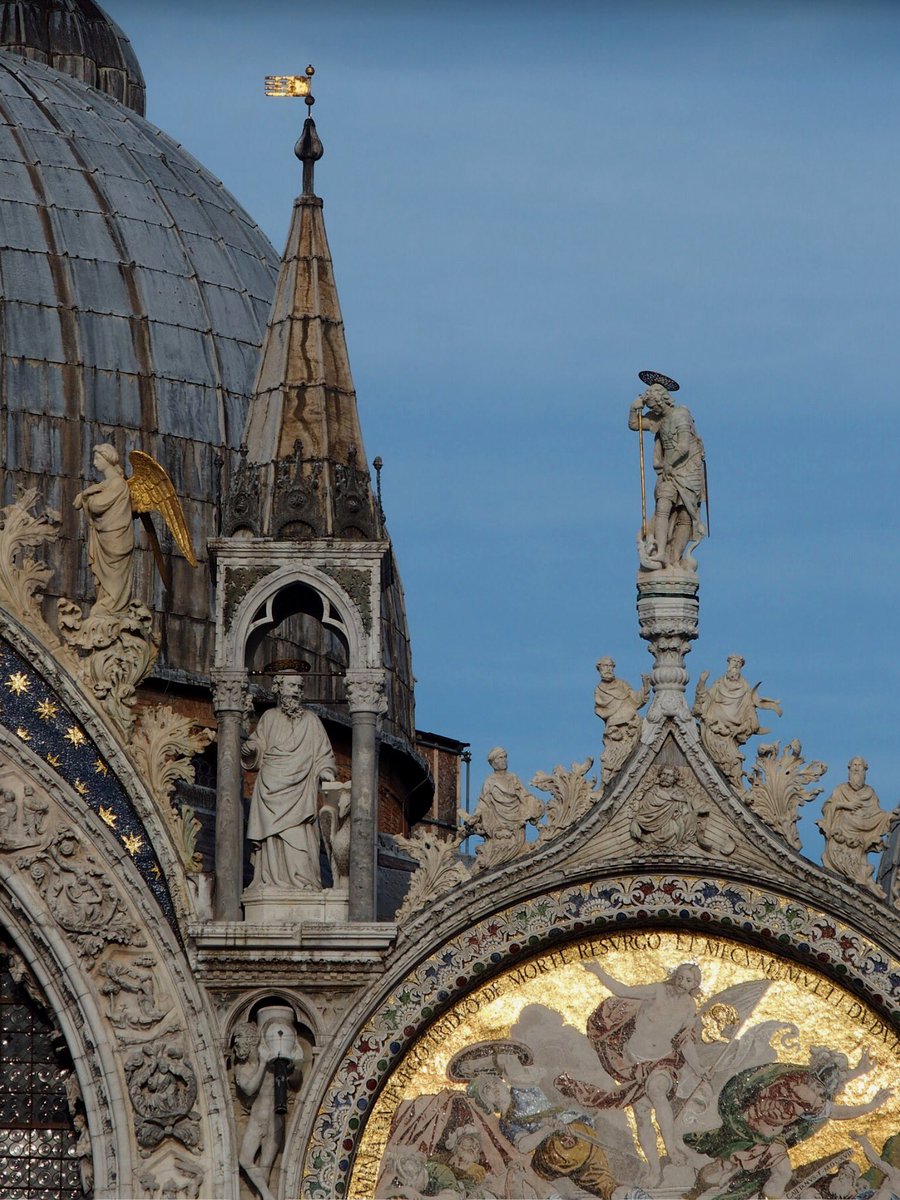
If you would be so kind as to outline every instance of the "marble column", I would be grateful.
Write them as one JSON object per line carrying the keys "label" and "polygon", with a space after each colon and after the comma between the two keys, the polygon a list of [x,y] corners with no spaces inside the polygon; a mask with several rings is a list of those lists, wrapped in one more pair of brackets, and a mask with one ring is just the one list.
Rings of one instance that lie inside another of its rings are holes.
{"label": "marble column", "polygon": [[376,920],[376,876],[379,748],[381,719],[387,709],[384,672],[377,670],[347,671],[345,679],[352,729],[349,917],[351,921],[371,922]]}
{"label": "marble column", "polygon": [[240,755],[241,729],[247,692],[247,674],[241,670],[220,670],[213,673],[214,692],[213,702],[218,724],[217,743],[217,787],[215,833],[215,859],[216,881],[214,913],[216,921],[237,921],[241,919],[241,896],[243,884],[243,830],[242,791],[243,775]]}

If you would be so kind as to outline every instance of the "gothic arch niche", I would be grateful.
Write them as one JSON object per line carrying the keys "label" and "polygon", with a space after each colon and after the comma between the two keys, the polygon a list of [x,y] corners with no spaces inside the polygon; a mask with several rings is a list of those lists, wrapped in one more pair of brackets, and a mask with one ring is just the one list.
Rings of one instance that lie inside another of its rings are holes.
{"label": "gothic arch niche", "polygon": [[[829,1091],[861,1118],[857,1121],[813,1121],[777,1168],[826,1175],[851,1159],[866,1169],[860,1148],[848,1138],[851,1128],[868,1129],[879,1151],[886,1137],[900,1132],[900,1103],[881,1094],[881,1087],[899,1085],[896,1020],[900,990],[900,964],[868,937],[814,905],[733,879],[659,874],[584,881],[519,902],[415,954],[415,930],[385,984],[378,1009],[351,1013],[328,1061],[332,1082],[311,1100],[305,1162],[289,1180],[304,1197],[372,1195],[384,1169],[384,1149],[395,1150],[404,1130],[414,1143],[405,1164],[412,1180],[429,1166],[437,1179],[454,1149],[436,1127],[445,1116],[490,1132],[495,1158],[479,1162],[486,1175],[521,1165],[501,1127],[501,1104],[474,1120],[447,1101],[446,1092],[465,1093],[472,1077],[456,1064],[455,1078],[447,1078],[454,1056],[469,1050],[469,1071],[479,1055],[496,1058],[498,1042],[507,1041],[523,1072],[515,1086],[539,1088],[554,1099],[554,1053],[578,1067],[569,1074],[595,1089],[591,1096],[559,1096],[560,1103],[605,1119],[617,1134],[603,1149],[610,1193],[648,1178],[648,1157],[638,1143],[635,1109],[592,1106],[586,1101],[627,1082],[602,1073],[601,1058],[586,1035],[589,1016],[612,990],[584,967],[593,960],[622,986],[663,985],[672,968],[696,958],[706,996],[691,1005],[707,1038],[702,1053],[735,1055],[722,1061],[717,1094],[698,1089],[681,1074],[687,1092],[678,1103],[700,1108],[691,1131],[703,1135],[727,1125],[718,1107],[724,1085],[734,1078],[726,1105],[738,1112],[786,1077],[821,1071]],[[699,1144],[689,1173],[654,1195],[693,1196],[699,1163],[718,1165],[729,1138],[721,1133]],[[668,1170],[658,1117],[651,1114],[654,1142]],[[875,1064],[851,1080],[854,1069],[869,1066],[860,1053],[869,1049]],[[433,1116],[433,1130],[415,1126],[422,1113]],[[305,1132],[299,1125],[291,1142],[301,1148]],[[522,987],[534,993],[523,1005],[518,997]],[[442,1041],[453,1042],[447,1056],[438,1050]]]}
{"label": "gothic arch niche", "polygon": [[307,674],[306,699],[312,703],[336,704],[344,699],[343,677],[349,665],[350,646],[345,622],[340,612],[329,598],[307,583],[297,580],[286,584],[259,607],[249,628],[245,651],[245,663],[252,679],[271,678],[279,669],[300,670]]}
{"label": "gothic arch niche", "polygon": [[45,1197],[49,1200],[75,1200],[93,1193],[93,1164],[85,1110],[72,1058],[43,990],[4,930],[0,929],[0,1197]]}

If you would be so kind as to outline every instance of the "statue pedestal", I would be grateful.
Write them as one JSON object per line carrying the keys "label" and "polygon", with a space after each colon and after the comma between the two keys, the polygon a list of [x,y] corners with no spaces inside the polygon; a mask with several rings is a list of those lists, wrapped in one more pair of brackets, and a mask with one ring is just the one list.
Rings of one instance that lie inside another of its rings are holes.
{"label": "statue pedestal", "polygon": [[255,925],[270,925],[291,926],[311,922],[322,924],[346,922],[348,918],[348,894],[346,888],[334,888],[312,891],[299,892],[295,890],[270,887],[255,887],[251,885],[244,893],[242,899],[245,922]]}
{"label": "statue pedestal", "polygon": [[653,699],[647,714],[647,722],[657,723],[669,716],[683,722],[695,738],[696,732],[684,694],[689,677],[684,660],[699,632],[699,584],[696,572],[673,567],[654,571],[639,570],[637,581],[637,606],[641,638],[647,641],[656,663],[651,673]]}

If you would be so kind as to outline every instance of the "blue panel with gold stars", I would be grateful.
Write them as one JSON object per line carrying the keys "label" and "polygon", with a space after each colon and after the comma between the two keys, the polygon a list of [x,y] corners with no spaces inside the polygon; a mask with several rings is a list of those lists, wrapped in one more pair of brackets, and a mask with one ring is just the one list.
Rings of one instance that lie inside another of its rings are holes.
{"label": "blue panel with gold stars", "polygon": [[0,638],[0,722],[48,764],[70,786],[74,789],[119,839],[141,873],[180,942],[181,938],[171,897],[152,843],[130,798],[89,736],[40,674],[5,641]]}

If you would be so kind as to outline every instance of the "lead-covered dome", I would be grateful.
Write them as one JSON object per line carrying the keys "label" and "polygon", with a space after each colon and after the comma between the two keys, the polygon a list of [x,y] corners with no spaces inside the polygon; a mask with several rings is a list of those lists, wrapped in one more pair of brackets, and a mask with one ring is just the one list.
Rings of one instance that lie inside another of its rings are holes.
{"label": "lead-covered dome", "polygon": [[220,183],[173,140],[127,108],[86,85],[39,64],[0,51],[0,298],[3,500],[7,504],[21,487],[37,487],[64,519],[50,592],[83,600],[93,594],[81,522],[71,503],[91,479],[91,445],[113,441],[125,463],[130,449],[141,448],[165,465],[181,498],[202,566],[194,572],[180,555],[172,555],[173,591],[164,594],[146,549],[139,550],[135,594],[158,612],[163,637],[162,662],[169,667],[205,675],[211,662],[212,634],[206,540],[217,532],[214,484],[220,446],[239,446],[279,260],[267,239]]}
{"label": "lead-covered dome", "polygon": [[117,24],[92,0],[0,0],[0,48],[53,67],[114,97],[143,116],[145,109],[145,83],[139,63],[128,38]]}

